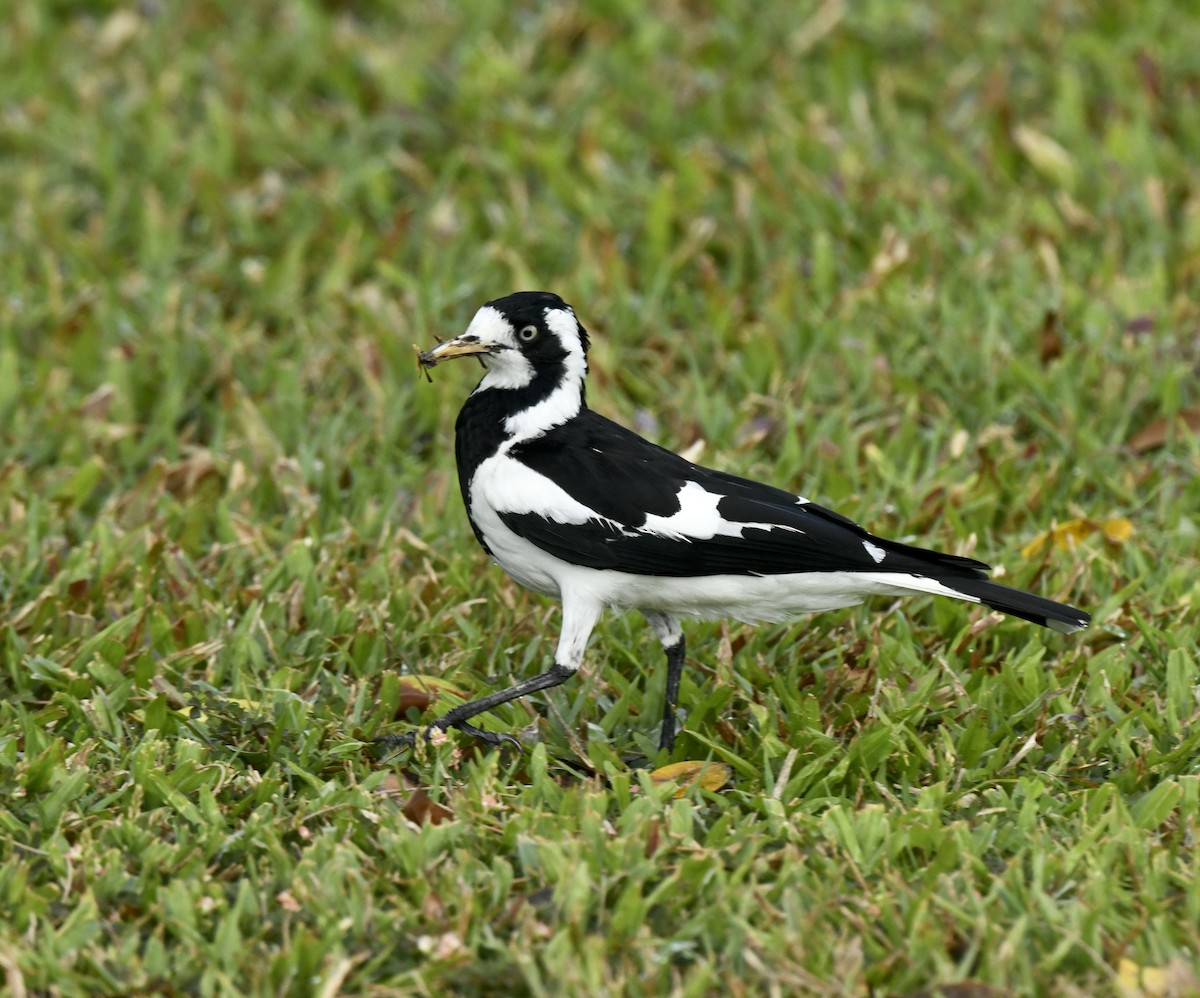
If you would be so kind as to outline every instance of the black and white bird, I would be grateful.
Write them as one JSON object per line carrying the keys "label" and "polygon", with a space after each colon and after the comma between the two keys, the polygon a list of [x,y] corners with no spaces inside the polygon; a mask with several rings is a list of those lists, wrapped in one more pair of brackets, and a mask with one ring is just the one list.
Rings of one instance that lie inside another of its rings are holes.
{"label": "black and white bird", "polygon": [[[804,614],[850,606],[876,595],[934,594],[976,603],[1068,634],[1087,626],[1091,616],[1076,608],[989,581],[985,563],[878,538],[845,517],[785,490],[699,466],[588,409],[585,394],[589,338],[571,307],[551,292],[519,292],[484,304],[461,335],[419,355],[424,368],[457,357],[479,357],[488,371],[462,407],[456,423],[456,457],[461,490],[473,532],[489,556],[521,585],[562,601],[562,627],[553,665],[542,674],[460,706],[434,721],[432,730],[453,727],[491,744],[516,740],[477,728],[469,720],[503,703],[562,683],[578,671],[592,630],[604,609],[641,610],[665,650],[668,675],[659,746],[669,751],[675,740],[675,714],[686,647],[679,619],[731,617],[744,621],[782,621]],[[383,738],[391,745],[413,744],[413,733]]]}

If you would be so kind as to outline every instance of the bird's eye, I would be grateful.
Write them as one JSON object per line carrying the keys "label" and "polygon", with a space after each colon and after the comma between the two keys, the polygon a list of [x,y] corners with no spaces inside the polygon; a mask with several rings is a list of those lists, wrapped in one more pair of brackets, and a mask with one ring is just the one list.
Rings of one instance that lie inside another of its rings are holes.
{"label": "bird's eye", "polygon": [[520,339],[524,342],[531,342],[537,337],[539,330],[535,325],[528,325],[520,329],[518,334]]}

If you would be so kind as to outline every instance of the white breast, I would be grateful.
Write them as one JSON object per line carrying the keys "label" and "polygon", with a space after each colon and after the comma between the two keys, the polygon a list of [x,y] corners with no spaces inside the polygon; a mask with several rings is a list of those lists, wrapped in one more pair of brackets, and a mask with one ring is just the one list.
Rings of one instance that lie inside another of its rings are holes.
{"label": "white breast", "polygon": [[563,524],[581,524],[591,520],[611,522],[571,496],[553,481],[508,456],[509,443],[479,465],[472,478],[468,491],[471,515],[494,558],[507,573],[524,586],[552,596],[561,596],[563,571],[572,567],[516,534],[501,520],[499,513],[533,513]]}

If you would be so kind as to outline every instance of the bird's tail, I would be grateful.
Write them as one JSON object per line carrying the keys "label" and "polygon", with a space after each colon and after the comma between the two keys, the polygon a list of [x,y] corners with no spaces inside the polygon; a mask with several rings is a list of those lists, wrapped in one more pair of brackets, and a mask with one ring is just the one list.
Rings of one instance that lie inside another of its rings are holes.
{"label": "bird's tail", "polygon": [[902,594],[926,593],[978,602],[1002,613],[1021,618],[1062,633],[1071,633],[1085,628],[1091,620],[1090,614],[1068,605],[991,581],[984,576],[979,564],[964,561],[963,565],[949,564],[950,571],[943,570],[931,572],[926,564],[919,572],[854,573],[856,578],[878,587],[874,591],[881,594]]}
{"label": "bird's tail", "polygon": [[1021,618],[1062,633],[1071,633],[1085,628],[1091,620],[1090,614],[1068,605],[991,581],[987,576],[989,565],[971,559],[888,541],[881,541],[887,552],[887,565],[902,573],[910,573],[900,585],[912,591],[928,592],[979,602],[999,612]]}
{"label": "bird's tail", "polygon": [[985,579],[954,579],[942,580],[946,586],[961,593],[968,598],[978,599],[983,604],[1002,613],[1024,619],[1062,633],[1071,633],[1086,628],[1091,619],[1091,615],[1074,607]]}

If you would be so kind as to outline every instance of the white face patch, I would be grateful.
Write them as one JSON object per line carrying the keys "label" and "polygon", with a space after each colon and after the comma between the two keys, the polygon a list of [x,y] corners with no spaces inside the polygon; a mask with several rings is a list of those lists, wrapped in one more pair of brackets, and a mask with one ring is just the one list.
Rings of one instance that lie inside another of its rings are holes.
{"label": "white face patch", "polygon": [[488,371],[475,392],[491,389],[516,389],[526,386],[533,380],[534,372],[531,364],[517,348],[513,327],[498,310],[490,306],[484,306],[478,310],[460,339],[473,338],[480,343],[507,347],[493,355],[480,355]]}
{"label": "white face patch", "polygon": [[510,435],[522,439],[538,436],[576,416],[582,407],[583,383],[587,373],[587,365],[576,319],[570,310],[559,308],[546,308],[545,321],[548,332],[559,340],[565,353],[563,378],[559,386],[543,401],[505,420],[505,429]]}
{"label": "white face patch", "polygon": [[886,554],[885,550],[867,540],[863,540],[863,546],[867,552],[874,560],[877,564],[883,561]]}
{"label": "white face patch", "polygon": [[724,536],[741,537],[745,528],[749,527],[802,533],[796,528],[777,524],[731,521],[722,517],[717,507],[724,496],[708,492],[696,481],[687,481],[677,494],[681,509],[669,516],[648,515],[641,531],[678,539],[710,539],[719,535]]}

